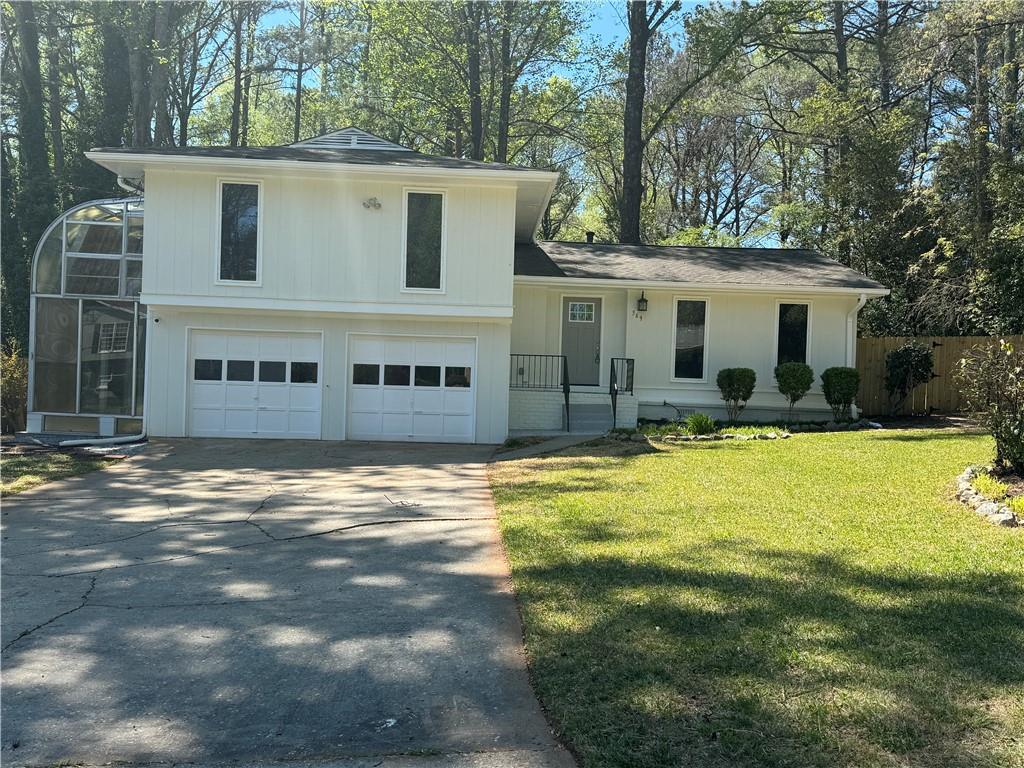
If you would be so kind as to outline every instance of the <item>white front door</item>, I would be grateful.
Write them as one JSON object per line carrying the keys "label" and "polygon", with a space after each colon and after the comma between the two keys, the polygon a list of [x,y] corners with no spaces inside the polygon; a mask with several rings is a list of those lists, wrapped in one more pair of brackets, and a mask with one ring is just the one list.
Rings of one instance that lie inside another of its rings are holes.
{"label": "white front door", "polygon": [[189,366],[190,393],[189,436],[204,437],[320,438],[322,389],[321,335],[317,333],[265,333],[205,330],[192,332]]}
{"label": "white front door", "polygon": [[354,336],[350,340],[348,361],[348,437],[352,439],[448,442],[473,442],[475,438],[476,343],[474,339],[438,337]]}

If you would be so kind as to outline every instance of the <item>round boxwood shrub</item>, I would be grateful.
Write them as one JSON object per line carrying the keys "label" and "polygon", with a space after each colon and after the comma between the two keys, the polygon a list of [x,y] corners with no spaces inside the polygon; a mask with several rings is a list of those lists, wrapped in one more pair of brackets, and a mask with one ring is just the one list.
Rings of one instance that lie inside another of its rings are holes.
{"label": "round boxwood shrub", "polygon": [[756,373],[753,369],[740,367],[722,369],[718,372],[716,381],[721,393],[721,397],[725,401],[729,420],[734,423],[752,395],[756,382]]}
{"label": "round boxwood shrub", "polygon": [[787,362],[776,366],[774,372],[778,389],[786,398],[789,404],[789,414],[788,421],[792,421],[795,404],[804,397],[813,384],[814,374],[812,368],[804,363],[794,362]]}
{"label": "round boxwood shrub", "polygon": [[714,433],[716,430],[716,425],[714,419],[708,415],[700,412],[696,412],[689,415],[685,421],[685,426],[688,433],[695,435],[705,435]]}
{"label": "round boxwood shrub", "polygon": [[933,356],[930,348],[917,341],[911,341],[890,352],[886,357],[886,369],[885,384],[889,397],[892,415],[897,413],[913,390],[919,385],[931,381],[933,370]]}
{"label": "round boxwood shrub", "polygon": [[826,369],[821,375],[824,397],[831,408],[836,421],[844,420],[850,417],[851,407],[856,398],[860,379],[858,371],[854,368],[839,366]]}

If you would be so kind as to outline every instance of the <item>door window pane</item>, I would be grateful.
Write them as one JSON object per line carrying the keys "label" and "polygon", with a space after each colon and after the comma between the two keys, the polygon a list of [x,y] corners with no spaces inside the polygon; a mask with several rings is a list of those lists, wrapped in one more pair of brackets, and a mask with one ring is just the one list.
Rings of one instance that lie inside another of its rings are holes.
{"label": "door window pane", "polygon": [[286,381],[286,363],[274,361],[261,361],[259,365],[259,381],[270,383],[281,383]]}
{"label": "door window pane", "polygon": [[673,374],[675,379],[704,379],[704,365],[706,302],[691,300],[678,300],[677,305]]}
{"label": "door window pane", "polygon": [[143,232],[144,220],[141,212],[130,212],[127,225],[126,253],[137,254],[143,254]]}
{"label": "door window pane", "polygon": [[445,387],[466,388],[471,387],[471,368],[467,367],[461,367],[445,366]]}
{"label": "door window pane", "polygon": [[125,295],[129,297],[137,297],[141,294],[142,274],[142,261],[134,259],[130,259],[125,261],[126,276]]}
{"label": "door window pane", "polygon": [[422,366],[416,365],[414,381],[415,386],[430,387],[439,387],[441,382],[441,370],[440,366]]}
{"label": "door window pane", "polygon": [[66,293],[117,297],[120,291],[120,269],[121,263],[119,259],[96,259],[85,257],[67,257],[66,264],[65,289]]}
{"label": "door window pane", "polygon": [[223,183],[221,187],[221,205],[220,260],[219,275],[221,280],[256,282],[257,278],[259,197],[259,188],[257,184]]}
{"label": "door window pane", "polygon": [[441,281],[443,212],[444,196],[439,193],[408,192],[407,199],[405,288],[440,289]]}
{"label": "door window pane", "polygon": [[406,365],[384,365],[384,385],[408,386],[410,382],[410,366]]}
{"label": "door window pane", "polygon": [[789,362],[807,363],[807,355],[808,304],[779,304],[777,360],[778,364]]}
{"label": "door window pane", "polygon": [[33,398],[33,410],[74,413],[76,402],[76,386],[78,351],[78,299],[35,298]]}
{"label": "door window pane", "polygon": [[593,323],[595,319],[595,304],[587,302],[570,302],[569,307],[569,322],[582,322]]}
{"label": "door window pane", "polygon": [[291,362],[291,383],[303,383],[314,384],[317,382],[318,366],[317,362]]}
{"label": "door window pane", "polygon": [[251,382],[255,380],[255,362],[250,360],[227,360],[227,381]]}
{"label": "door window pane", "polygon": [[126,302],[97,301],[83,301],[81,318],[80,382],[79,411],[84,413],[130,415],[132,411],[134,328],[134,304]]}
{"label": "door window pane", "polygon": [[196,359],[194,363],[194,379],[198,381],[220,381],[222,378],[222,361],[218,359]]}
{"label": "door window pane", "polygon": [[380,382],[380,366],[376,364],[366,364],[356,363],[353,367],[353,384],[370,385],[378,385]]}

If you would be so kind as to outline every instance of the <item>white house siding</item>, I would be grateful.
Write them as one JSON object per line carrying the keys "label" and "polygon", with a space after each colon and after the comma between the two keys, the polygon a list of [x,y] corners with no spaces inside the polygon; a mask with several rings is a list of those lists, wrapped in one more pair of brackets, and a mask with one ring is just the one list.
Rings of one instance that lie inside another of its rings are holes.
{"label": "white house siding", "polygon": [[346,437],[346,395],[349,371],[348,342],[349,334],[381,334],[405,336],[438,336],[471,337],[477,339],[475,437],[477,443],[500,443],[507,437],[509,402],[509,320],[457,321],[433,319],[284,312],[243,313],[238,311],[188,310],[164,306],[150,306],[148,354],[149,371],[146,396],[147,430],[153,436],[182,437],[187,435],[187,392],[189,377],[189,329],[213,329],[247,331],[323,332],[322,388],[323,392],[321,439],[340,440]]}
{"label": "white house siding", "polygon": [[[353,302],[380,305],[437,305],[507,309],[511,304],[516,190],[512,184],[490,186],[458,180],[409,177],[403,181],[341,172],[301,175],[264,171],[252,174],[182,171],[152,168],[146,171],[144,299],[148,304],[173,303],[160,297],[203,297],[230,300]],[[218,182],[220,178],[262,181],[261,213],[262,217],[261,286],[217,284],[217,252]],[[402,292],[403,191],[406,187],[446,190],[446,272],[444,293]],[[380,209],[365,208],[362,203],[373,196],[380,202]]]}
{"label": "white house siding", "polygon": [[[511,345],[512,353],[560,354],[560,296],[565,295],[596,295],[605,296],[603,360],[614,356],[635,358],[634,390],[638,400],[640,417],[672,417],[676,411],[661,405],[666,402],[724,417],[724,409],[715,380],[718,370],[728,367],[752,367],[757,373],[757,387],[745,415],[753,419],[776,419],[786,411],[786,403],[773,384],[777,303],[781,301],[810,301],[810,364],[815,372],[815,385],[797,408],[807,416],[819,417],[831,413],[821,393],[820,374],[827,367],[847,365],[847,316],[857,303],[856,295],[800,294],[644,289],[649,308],[641,320],[633,313],[641,291],[633,288],[597,289],[519,283],[515,287]],[[674,330],[673,302],[676,297],[707,299],[707,362],[704,383],[672,381]],[[602,386],[607,384],[607,362],[602,363]]]}

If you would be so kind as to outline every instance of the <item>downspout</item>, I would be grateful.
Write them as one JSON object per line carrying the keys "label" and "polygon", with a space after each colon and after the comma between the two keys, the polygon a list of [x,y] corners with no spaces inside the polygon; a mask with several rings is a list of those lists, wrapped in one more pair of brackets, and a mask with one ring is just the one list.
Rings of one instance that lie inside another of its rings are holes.
{"label": "downspout", "polygon": [[118,175],[116,180],[119,187],[134,195],[140,195],[144,193],[144,187],[141,179],[131,179]]}
{"label": "downspout", "polygon": [[[857,321],[858,313],[866,303],[867,297],[866,293],[861,293],[855,306],[847,315],[847,329],[846,362],[846,367],[854,367],[856,359],[856,341]],[[851,405],[851,415],[855,418],[860,417],[860,411],[856,404]]]}

